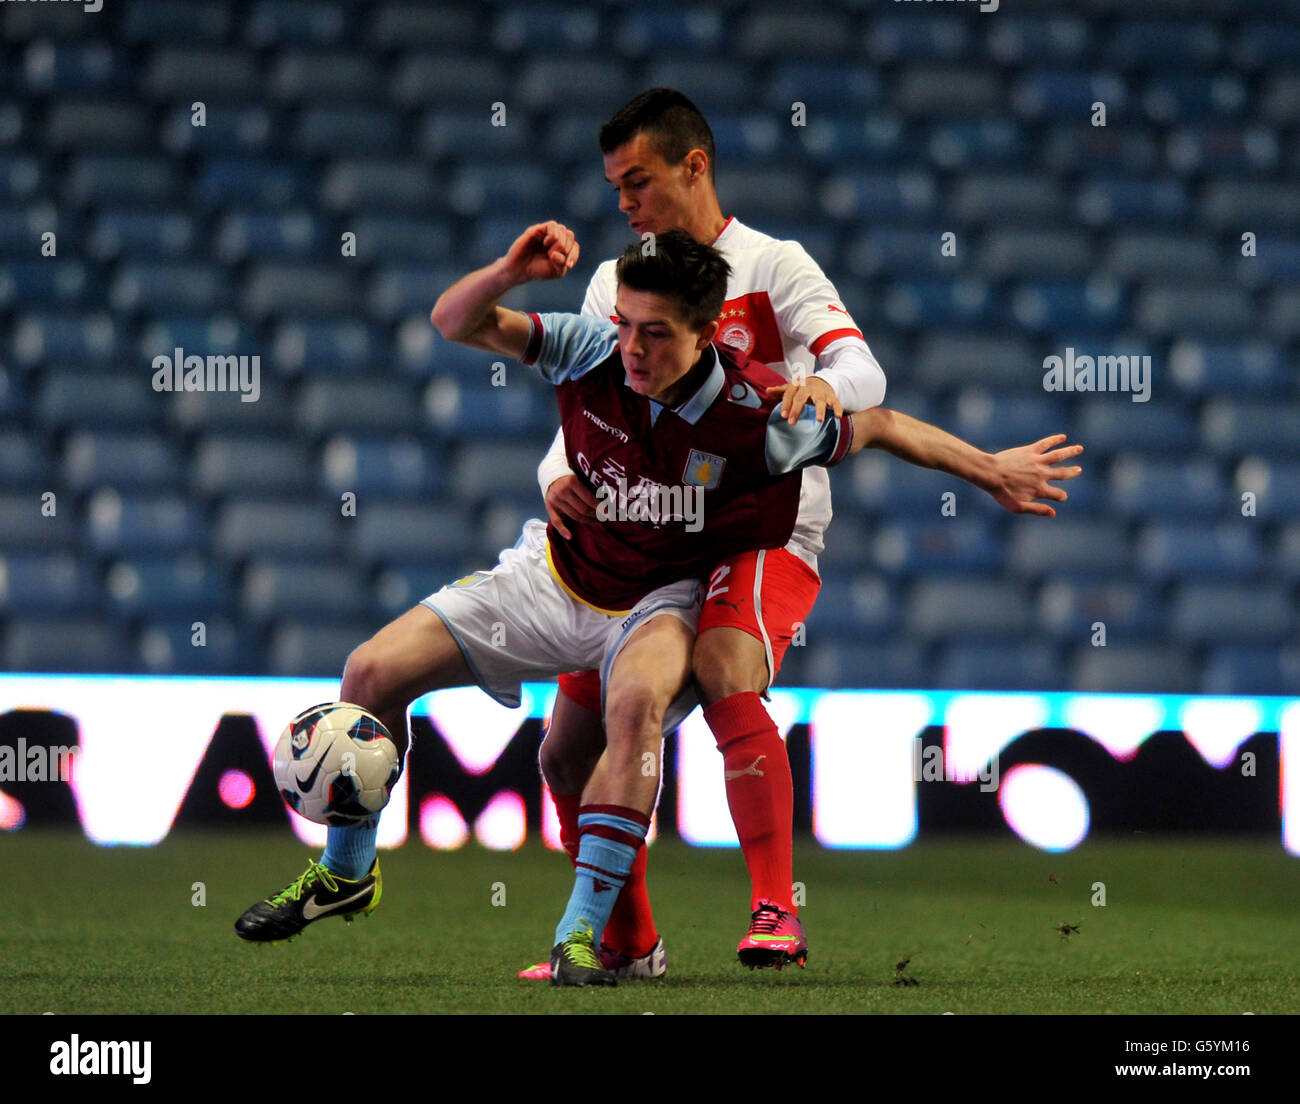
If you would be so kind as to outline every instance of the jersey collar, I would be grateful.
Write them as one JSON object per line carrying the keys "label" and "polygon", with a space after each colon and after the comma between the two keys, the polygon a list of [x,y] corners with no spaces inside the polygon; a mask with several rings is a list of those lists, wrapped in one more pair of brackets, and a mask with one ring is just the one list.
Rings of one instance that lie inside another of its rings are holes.
{"label": "jersey collar", "polygon": [[[700,356],[711,358],[712,366],[699,387],[694,393],[672,410],[688,424],[695,425],[717,398],[721,392],[725,383],[725,374],[713,344],[709,343],[702,352]],[[652,424],[656,421],[659,414],[665,407],[650,398]]]}

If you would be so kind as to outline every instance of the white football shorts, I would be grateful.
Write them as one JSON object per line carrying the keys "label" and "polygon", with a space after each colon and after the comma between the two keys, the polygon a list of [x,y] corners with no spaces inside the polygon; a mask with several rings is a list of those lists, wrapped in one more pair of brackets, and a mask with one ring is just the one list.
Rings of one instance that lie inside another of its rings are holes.
{"label": "white football shorts", "polygon": [[[602,699],[613,662],[637,627],[652,617],[665,614],[677,617],[694,633],[699,619],[701,590],[698,580],[677,581],[649,593],[628,613],[612,614],[598,610],[571,595],[556,578],[548,562],[546,525],[536,518],[526,522],[516,546],[502,552],[496,568],[461,578],[421,601],[442,619],[459,647],[479,687],[498,702],[512,708],[520,705],[523,681],[548,679],[569,671],[598,668],[602,678]],[[666,714],[664,729],[666,733],[683,721],[698,701],[692,680]]]}

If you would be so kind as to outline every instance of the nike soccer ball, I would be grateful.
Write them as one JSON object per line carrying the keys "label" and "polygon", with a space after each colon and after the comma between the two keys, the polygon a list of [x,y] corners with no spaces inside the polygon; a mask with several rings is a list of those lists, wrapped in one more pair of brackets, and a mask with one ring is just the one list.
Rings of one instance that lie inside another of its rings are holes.
{"label": "nike soccer ball", "polygon": [[400,761],[397,747],[385,726],[366,710],[348,703],[328,703],[314,706],[295,717],[284,729],[274,753],[273,771],[278,789],[289,807],[313,822],[342,827],[362,821],[378,813],[388,802],[391,789],[400,775]]}

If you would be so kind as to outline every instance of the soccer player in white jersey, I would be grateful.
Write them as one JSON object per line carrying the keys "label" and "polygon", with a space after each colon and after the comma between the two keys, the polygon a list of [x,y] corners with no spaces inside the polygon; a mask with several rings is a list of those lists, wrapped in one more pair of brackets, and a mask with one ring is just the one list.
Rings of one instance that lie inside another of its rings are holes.
{"label": "soccer player in white jersey", "polygon": [[[831,282],[798,242],[779,241],[722,214],[713,181],[714,143],[706,119],[681,92],[659,88],[641,94],[616,113],[599,133],[606,178],[615,189],[631,230],[644,239],[676,227],[717,248],[733,269],[716,338],[789,378],[782,409],[793,420],[810,401],[819,417],[875,407],[884,399],[885,376]],[[831,515],[829,480],[824,468],[805,470],[799,515],[791,540],[784,549],[745,552],[719,564],[711,577],[694,647],[693,675],[722,756],[729,807],[751,879],[750,924],[737,953],[748,966],[778,966],[806,959],[807,945],[792,897],[792,781],[786,749],[760,698],[774,680],[786,648],[811,609],[820,585],[816,562]],[[575,856],[580,795],[603,746],[598,672],[564,675],[540,756],[542,771],[554,798],[566,851]],[[655,977],[665,972],[666,956],[649,905],[642,848],[607,927],[601,960],[620,977]],[[538,471],[550,520],[563,537],[571,523],[591,523],[597,503],[568,466],[561,433]],[[602,263],[588,287],[582,313],[600,319],[614,310],[614,263]],[[920,447],[938,430],[908,418],[905,427]],[[1052,514],[1050,506],[1001,500],[1007,509]],[[521,971],[520,978],[548,978],[549,962]]]}

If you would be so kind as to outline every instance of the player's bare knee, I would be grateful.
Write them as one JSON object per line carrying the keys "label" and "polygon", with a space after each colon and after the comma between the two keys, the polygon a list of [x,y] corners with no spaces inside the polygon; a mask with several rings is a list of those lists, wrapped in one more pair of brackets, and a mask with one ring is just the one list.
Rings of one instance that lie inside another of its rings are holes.
{"label": "player's bare knee", "polygon": [[732,650],[720,646],[704,635],[697,643],[692,656],[692,674],[704,703],[709,704],[738,693],[761,692],[766,688],[766,668],[758,668],[745,657],[736,655]]}
{"label": "player's bare knee", "polygon": [[611,751],[637,751],[649,740],[658,740],[664,716],[670,701],[662,689],[648,680],[628,679],[609,692],[606,703],[606,727]]}
{"label": "player's bare knee", "polygon": [[350,702],[377,714],[388,712],[396,703],[392,698],[392,692],[385,674],[385,665],[380,651],[371,640],[354,649],[346,663],[340,692],[341,700]]}

